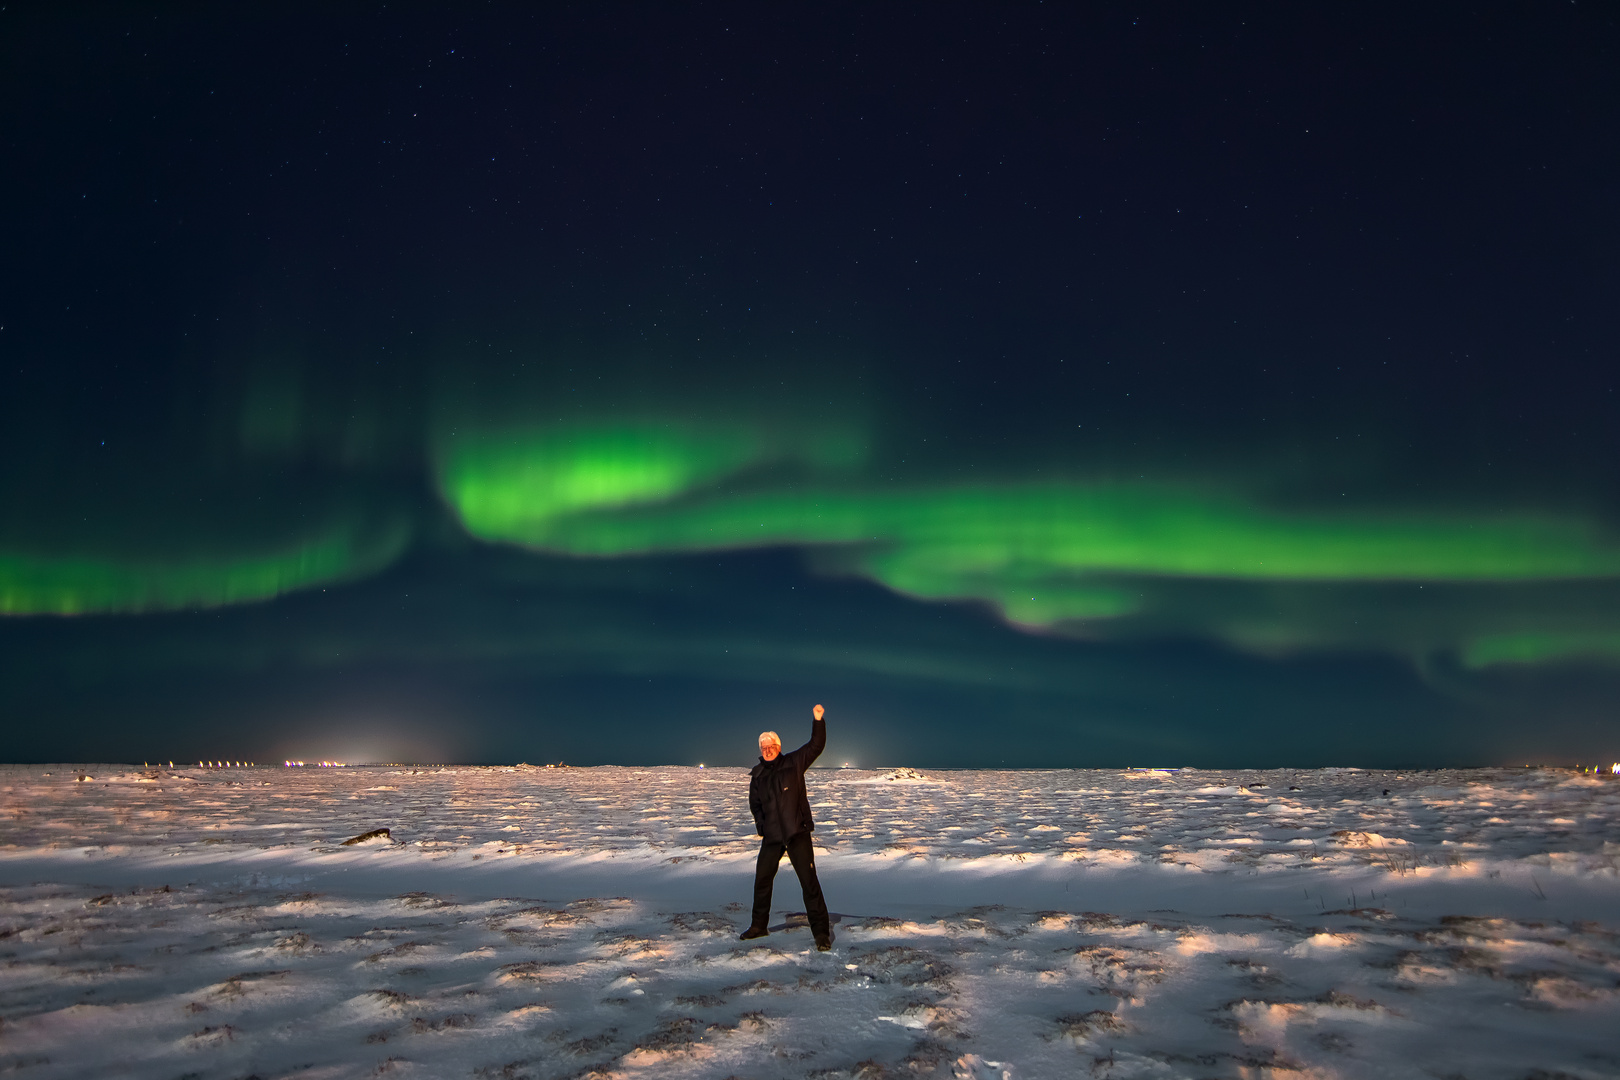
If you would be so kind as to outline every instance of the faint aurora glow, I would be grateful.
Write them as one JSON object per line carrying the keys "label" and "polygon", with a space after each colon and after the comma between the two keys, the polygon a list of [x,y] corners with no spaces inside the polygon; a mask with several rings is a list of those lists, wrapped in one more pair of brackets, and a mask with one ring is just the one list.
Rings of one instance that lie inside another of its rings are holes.
{"label": "faint aurora glow", "polygon": [[245,543],[239,555],[175,555],[169,558],[0,553],[0,613],[11,615],[121,613],[206,608],[265,600],[295,590],[367,577],[387,566],[407,548],[412,530],[402,518],[378,527],[365,528],[351,521],[332,526],[324,533],[268,553],[255,553]]}
{"label": "faint aurora glow", "polygon": [[1461,659],[1466,668],[1480,668],[1502,664],[1535,664],[1548,661],[1578,659],[1620,662],[1620,632],[1563,632],[1528,631],[1482,636],[1468,643],[1462,652]]}

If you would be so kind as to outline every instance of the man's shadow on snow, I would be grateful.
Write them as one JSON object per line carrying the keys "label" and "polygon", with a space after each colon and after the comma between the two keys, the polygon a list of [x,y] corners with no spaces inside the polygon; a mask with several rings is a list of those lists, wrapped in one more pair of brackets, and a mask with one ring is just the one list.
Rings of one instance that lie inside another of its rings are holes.
{"label": "man's shadow on snow", "polygon": [[[785,922],[767,927],[768,931],[773,933],[796,929],[809,929],[808,915],[804,912],[788,912],[785,917]],[[841,913],[829,912],[830,923],[835,926],[839,924],[846,918],[861,919],[861,916],[847,916]]]}

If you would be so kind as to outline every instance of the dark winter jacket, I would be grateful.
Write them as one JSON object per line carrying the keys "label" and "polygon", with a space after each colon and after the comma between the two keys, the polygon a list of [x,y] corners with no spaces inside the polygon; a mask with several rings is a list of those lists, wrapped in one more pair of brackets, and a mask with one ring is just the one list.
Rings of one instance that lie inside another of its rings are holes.
{"label": "dark winter jacket", "polygon": [[815,720],[811,740],[797,750],[782,753],[768,763],[762,758],[751,771],[749,802],[758,834],[768,841],[783,843],[801,832],[813,831],[814,827],[803,774],[822,752],[826,741],[825,720]]}

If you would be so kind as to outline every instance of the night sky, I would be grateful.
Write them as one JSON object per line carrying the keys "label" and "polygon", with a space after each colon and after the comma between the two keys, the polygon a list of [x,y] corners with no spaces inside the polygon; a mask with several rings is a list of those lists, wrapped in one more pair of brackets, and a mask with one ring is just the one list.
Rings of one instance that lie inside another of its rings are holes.
{"label": "night sky", "polygon": [[746,764],[762,727],[797,745],[814,701],[829,707],[828,764],[944,766],[1423,765],[1613,760],[1620,754],[1620,19],[1612,5],[1070,7],[1030,3],[976,6],[461,5],[448,13],[390,6],[10,6],[0,12],[0,706],[8,760],[284,759]]}

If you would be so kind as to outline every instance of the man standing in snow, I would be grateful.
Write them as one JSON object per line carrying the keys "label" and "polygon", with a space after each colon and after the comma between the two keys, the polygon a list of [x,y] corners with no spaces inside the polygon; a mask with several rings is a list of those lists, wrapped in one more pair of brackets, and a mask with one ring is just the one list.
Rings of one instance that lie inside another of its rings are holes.
{"label": "man standing in snow", "polygon": [[802,886],[807,916],[818,950],[829,951],[833,941],[829,913],[816,875],[811,836],[814,827],[803,774],[825,748],[824,708],[818,704],[813,707],[813,729],[809,743],[784,755],[780,738],[773,730],[759,735],[760,761],[751,771],[749,805],[762,842],[757,864],[751,926],[740,935],[743,941],[767,935],[773,883],[785,850]]}

